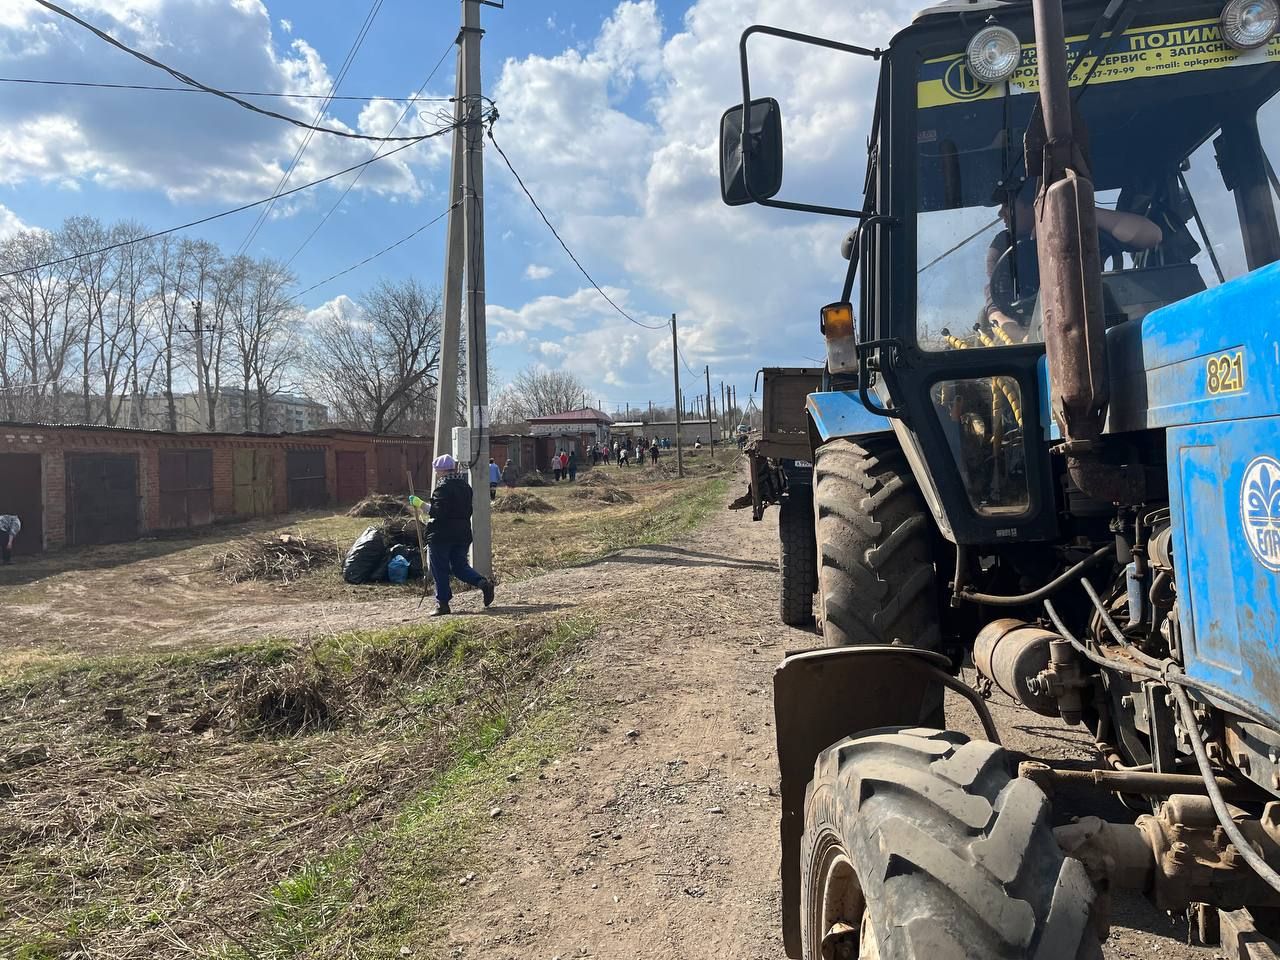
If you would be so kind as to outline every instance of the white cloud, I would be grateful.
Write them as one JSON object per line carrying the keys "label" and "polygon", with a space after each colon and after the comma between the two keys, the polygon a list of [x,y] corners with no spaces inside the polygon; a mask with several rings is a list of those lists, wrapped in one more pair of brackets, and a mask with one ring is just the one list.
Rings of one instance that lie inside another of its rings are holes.
{"label": "white cloud", "polygon": [[341,317],[357,317],[361,311],[359,304],[346,294],[340,294],[308,311],[303,317],[303,324],[311,326],[328,319],[336,312]]}
{"label": "white cloud", "polygon": [[18,232],[35,229],[22,221],[12,210],[0,203],[0,241]]}
{"label": "white cloud", "polygon": [[529,263],[525,270],[524,275],[527,279],[536,281],[545,279],[551,276],[554,271],[549,267],[539,264]]}
{"label": "white cloud", "polygon": [[281,30],[287,34],[292,34],[293,30],[293,25],[292,21],[286,18],[282,18],[278,21]]}
{"label": "white cloud", "polygon": [[[158,92],[87,91],[49,87],[27,96],[0,99],[0,183],[91,184],[116,189],[163,191],[170,199],[241,201],[272,193],[306,131],[274,119],[261,117],[212,96]],[[310,95],[327,92],[333,79],[321,56],[303,37],[288,38],[291,23],[280,21],[281,37],[273,38],[270,15],[260,0],[236,0],[232,4],[178,0],[81,0],[76,9],[118,39],[216,86],[284,91]],[[76,25],[28,3],[0,0],[0,61],[48,75],[105,76],[122,83],[156,83],[165,79],[155,70],[109,47]],[[447,157],[447,144],[440,137],[368,167],[355,189],[415,199],[426,192],[419,175],[437,169]],[[289,183],[294,186],[369,158],[372,144],[316,133]],[[402,108],[393,103],[371,103],[359,111],[344,103],[325,125],[385,136]],[[309,119],[316,114],[316,101],[285,99],[274,105],[282,112]],[[397,133],[424,133],[434,126],[413,113]],[[307,195],[276,207],[281,213],[318,200]]]}

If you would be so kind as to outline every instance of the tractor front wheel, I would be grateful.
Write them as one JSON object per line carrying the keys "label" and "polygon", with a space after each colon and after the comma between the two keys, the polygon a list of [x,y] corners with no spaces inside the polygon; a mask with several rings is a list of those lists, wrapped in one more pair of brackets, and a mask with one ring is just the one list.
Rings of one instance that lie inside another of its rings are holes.
{"label": "tractor front wheel", "polygon": [[820,754],[806,795],[805,828],[801,853],[803,959],[813,960],[1101,960],[1101,938],[1094,919],[1095,892],[1082,864],[1062,853],[1050,829],[1048,801],[1038,787],[1026,779],[1012,778],[1005,750],[985,741],[970,742],[961,734],[920,728],[886,729],[838,743]]}

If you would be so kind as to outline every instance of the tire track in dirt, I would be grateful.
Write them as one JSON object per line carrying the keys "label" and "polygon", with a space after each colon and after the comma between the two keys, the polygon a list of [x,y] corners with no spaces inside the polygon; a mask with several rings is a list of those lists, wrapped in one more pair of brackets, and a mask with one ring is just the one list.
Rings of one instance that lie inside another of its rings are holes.
{"label": "tire track in dirt", "polygon": [[[782,960],[778,868],[776,753],[772,717],[772,672],[786,651],[821,645],[821,637],[782,626],[777,612],[776,513],[756,524],[742,511],[718,513],[680,545],[633,548],[589,566],[559,571],[504,588],[498,604],[516,614],[522,607],[590,610],[603,624],[578,667],[581,714],[575,750],[544,769],[524,771],[500,803],[501,813],[467,857],[475,874],[451,908],[440,956],[516,960],[587,957],[623,960],[684,960],[695,957]],[[1139,898],[1118,900],[1112,934],[1103,951],[1109,960],[1208,960],[1216,954],[1173,939],[1186,934]],[[1081,732],[1010,707],[994,711],[1008,748],[1050,758],[1087,758],[1090,744]],[[958,701],[947,705],[955,727],[977,736],[969,708]],[[466,597],[460,609],[479,609],[475,599]]]}

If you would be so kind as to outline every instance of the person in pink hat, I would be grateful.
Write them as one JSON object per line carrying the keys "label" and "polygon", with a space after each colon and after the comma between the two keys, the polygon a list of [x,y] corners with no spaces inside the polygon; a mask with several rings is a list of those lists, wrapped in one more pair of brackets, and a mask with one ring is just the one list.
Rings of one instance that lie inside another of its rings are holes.
{"label": "person in pink hat", "polygon": [[450,602],[452,598],[451,576],[481,589],[485,608],[494,601],[495,585],[471,567],[468,561],[468,554],[472,539],[472,490],[453,457],[444,453],[433,461],[436,482],[431,494],[426,529],[429,563],[435,586],[437,605],[431,616],[450,615]]}

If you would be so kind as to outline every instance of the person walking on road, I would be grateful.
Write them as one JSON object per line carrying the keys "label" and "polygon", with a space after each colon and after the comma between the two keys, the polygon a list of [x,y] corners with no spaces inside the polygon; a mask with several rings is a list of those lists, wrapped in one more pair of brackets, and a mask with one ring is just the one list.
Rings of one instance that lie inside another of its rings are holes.
{"label": "person walking on road", "polygon": [[578,465],[576,449],[569,454],[567,461],[568,479],[572,482],[576,481],[576,477]]}
{"label": "person walking on road", "polygon": [[0,515],[0,555],[3,559],[3,563],[8,564],[12,562],[12,553],[16,538],[21,529],[21,520],[15,515]]}
{"label": "person walking on road", "polygon": [[481,589],[485,608],[494,600],[495,584],[470,567],[468,553],[472,540],[472,491],[464,476],[458,473],[456,461],[450,454],[443,454],[432,461],[437,481],[430,497],[426,535],[431,573],[435,584],[436,607],[431,616],[450,615],[451,576]]}
{"label": "person walking on road", "polygon": [[569,457],[566,452],[562,451],[560,454],[560,461],[559,461],[562,477],[567,480],[569,479],[568,473]]}
{"label": "person walking on road", "polygon": [[518,478],[518,472],[509,458],[506,462],[501,475],[502,480],[509,489],[514,489]]}
{"label": "person walking on road", "polygon": [[560,461],[561,451],[557,450],[555,454],[553,455],[551,464],[555,481],[560,481],[562,473],[561,460]]}
{"label": "person walking on road", "polygon": [[491,501],[496,500],[496,492],[499,484],[502,478],[502,473],[495,460],[490,457],[489,464],[489,475],[490,497]]}
{"label": "person walking on road", "polygon": [[659,448],[657,443],[655,443],[650,446],[650,454],[652,465],[657,466],[659,459]]}

